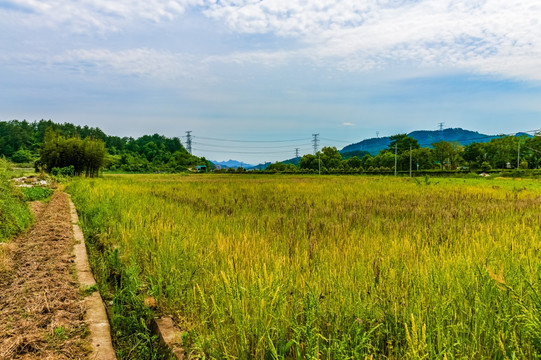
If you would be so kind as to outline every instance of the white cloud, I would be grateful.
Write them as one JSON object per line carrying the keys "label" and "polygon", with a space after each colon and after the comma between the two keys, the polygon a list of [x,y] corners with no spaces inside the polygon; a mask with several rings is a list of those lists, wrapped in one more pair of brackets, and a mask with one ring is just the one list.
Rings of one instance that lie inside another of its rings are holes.
{"label": "white cloud", "polygon": [[[78,32],[88,34],[126,29],[128,25],[142,22],[182,21],[181,17],[190,7],[216,22],[217,33],[224,27],[234,34],[266,35],[253,41],[258,47],[249,42],[242,50],[235,49],[223,50],[217,54],[210,49],[198,57],[199,63],[260,64],[266,66],[284,66],[308,62],[315,66],[354,72],[405,66],[413,70],[441,68],[496,74],[507,77],[541,80],[541,30],[541,3],[534,1],[482,0],[208,0],[47,0],[10,0],[0,10],[0,22],[34,27],[48,26],[62,32]],[[113,69],[131,69],[136,72],[162,76],[169,72],[182,73],[185,67],[177,64],[178,54],[169,54],[161,50],[128,50],[123,53],[113,50],[88,50],[86,54],[80,50],[73,50],[77,54],[86,56],[100,64],[109,63]],[[294,45],[280,48],[280,40],[294,40]],[[265,47],[268,36],[275,41],[272,49]],[[150,36],[161,36],[157,33]]]}
{"label": "white cloud", "polygon": [[345,122],[341,125],[348,127],[351,127],[356,125],[350,122]]}
{"label": "white cloud", "polygon": [[530,1],[517,2],[501,0],[423,0],[417,1],[397,0],[343,1],[317,0],[307,2],[303,0],[222,0],[213,4],[205,13],[210,17],[222,21],[234,32],[269,34],[284,37],[293,37],[301,39],[304,46],[295,55],[303,54],[322,64],[332,63],[345,70],[354,71],[384,67],[398,63],[420,66],[451,67],[523,78],[541,79],[541,63],[535,60],[541,52],[541,4]]}
{"label": "white cloud", "polygon": [[82,49],[80,50],[73,50],[52,58],[51,62],[53,66],[67,66],[81,73],[90,73],[95,72],[98,68],[100,73],[108,73],[109,71],[116,74],[152,78],[164,80],[174,80],[183,77],[189,77],[193,70],[193,58],[185,54],[162,52],[150,49],[134,49],[116,52],[106,49]]}
{"label": "white cloud", "polygon": [[121,24],[126,21],[148,20],[155,22],[166,20],[171,20],[185,11],[187,7],[201,5],[203,0],[81,0],[68,1],[64,0],[11,0],[6,2],[4,9],[0,11],[0,15],[5,19],[9,18],[30,27],[40,27],[45,26],[49,27],[68,26],[68,30],[77,32],[96,31],[114,31],[119,30]]}

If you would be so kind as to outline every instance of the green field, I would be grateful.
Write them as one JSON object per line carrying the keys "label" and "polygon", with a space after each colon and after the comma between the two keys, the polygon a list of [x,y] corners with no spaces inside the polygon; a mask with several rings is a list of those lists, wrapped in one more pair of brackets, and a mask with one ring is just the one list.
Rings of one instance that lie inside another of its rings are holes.
{"label": "green field", "polygon": [[192,355],[209,358],[255,359],[358,359],[372,356],[376,359],[493,359],[537,358],[541,353],[541,301],[539,297],[541,270],[541,183],[534,180],[472,179],[415,179],[394,177],[171,175],[128,175],[76,180],[68,186],[93,252],[94,271],[100,274],[101,292],[117,301],[119,292],[129,292],[133,303],[151,295],[157,299],[158,312],[172,314],[187,333],[183,341]]}

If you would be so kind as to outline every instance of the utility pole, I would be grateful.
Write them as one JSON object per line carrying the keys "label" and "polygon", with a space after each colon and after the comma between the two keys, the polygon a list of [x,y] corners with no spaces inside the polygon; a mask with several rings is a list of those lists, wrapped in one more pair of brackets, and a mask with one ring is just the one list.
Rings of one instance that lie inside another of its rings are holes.
{"label": "utility pole", "polygon": [[397,176],[397,143],[395,143],[395,163],[394,172],[394,176]]}
{"label": "utility pole", "polygon": [[299,148],[295,148],[295,158],[298,158],[299,156]]}
{"label": "utility pole", "polygon": [[318,136],[319,138],[319,134],[312,134],[313,138],[312,143],[313,141],[313,146],[314,154],[315,156],[318,151],[318,147],[319,141]]}
{"label": "utility pole", "polygon": [[519,169],[520,165],[520,139],[519,137],[517,152],[517,169]]}
{"label": "utility pole", "polygon": [[412,177],[412,148],[410,144],[410,169],[409,176]]}
{"label": "utility pole", "polygon": [[186,131],[186,148],[189,153],[192,154],[192,143],[191,132],[193,131]]}

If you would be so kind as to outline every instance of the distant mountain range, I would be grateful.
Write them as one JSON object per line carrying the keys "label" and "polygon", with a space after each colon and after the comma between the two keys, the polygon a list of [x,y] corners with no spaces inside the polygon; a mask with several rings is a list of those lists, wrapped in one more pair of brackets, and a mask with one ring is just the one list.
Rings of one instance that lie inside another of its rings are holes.
{"label": "distant mountain range", "polygon": [[210,160],[214,165],[219,166],[222,168],[237,168],[242,167],[246,169],[250,169],[256,167],[253,165],[249,164],[235,160],[229,159],[231,160],[225,161],[220,161],[222,162]]}
{"label": "distant mountain range", "polygon": [[[488,142],[492,139],[501,137],[503,135],[488,135],[473,131],[467,130],[460,128],[449,128],[441,131],[437,130],[423,130],[413,131],[407,135],[415,139],[416,139],[421,147],[431,147],[431,144],[441,141],[453,142],[457,142],[462,145],[467,145],[476,142]],[[356,143],[348,145],[341,150],[340,153],[345,153],[355,151],[366,151],[373,155],[377,154],[382,150],[388,147],[391,141],[389,137],[383,137],[377,138],[366,139]],[[532,135],[519,133],[517,136],[530,136]]]}

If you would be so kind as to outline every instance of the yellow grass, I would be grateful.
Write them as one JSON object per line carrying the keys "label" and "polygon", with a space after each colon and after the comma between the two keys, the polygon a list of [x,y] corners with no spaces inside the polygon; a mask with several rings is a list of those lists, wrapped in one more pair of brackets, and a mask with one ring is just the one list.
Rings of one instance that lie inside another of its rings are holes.
{"label": "yellow grass", "polygon": [[541,235],[541,186],[535,181],[464,179],[421,180],[385,177],[193,176],[112,176],[96,180],[79,180],[69,186],[88,236],[102,248],[105,259],[116,249],[120,263],[138,276],[140,294],[155,296],[159,310],[173,314],[190,332],[190,350],[216,358],[405,358],[478,358],[533,357],[540,353],[535,341],[536,293],[539,287]]}

